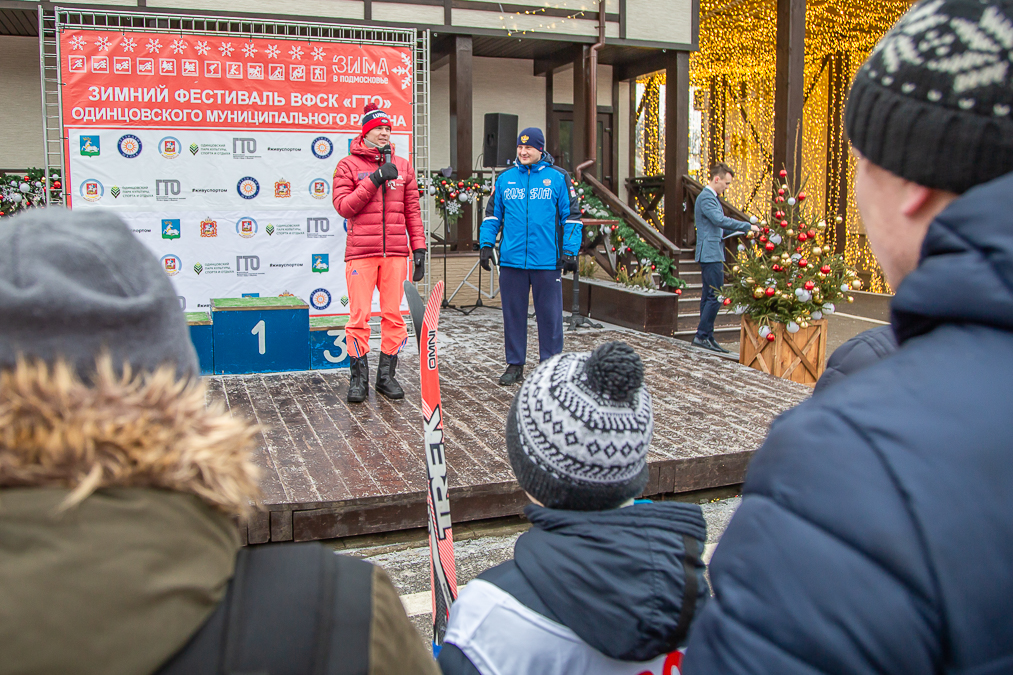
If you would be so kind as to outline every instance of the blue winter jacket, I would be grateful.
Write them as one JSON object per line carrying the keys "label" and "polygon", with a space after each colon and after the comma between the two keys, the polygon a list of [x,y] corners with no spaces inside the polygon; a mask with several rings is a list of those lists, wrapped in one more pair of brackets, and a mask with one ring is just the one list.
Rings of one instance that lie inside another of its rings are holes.
{"label": "blue winter jacket", "polygon": [[523,269],[559,269],[562,254],[577,255],[582,241],[582,224],[579,203],[568,173],[553,164],[553,158],[545,152],[540,161],[530,166],[525,166],[517,162],[497,178],[493,195],[488,203],[485,217],[480,228],[480,243],[481,247],[494,246],[498,233],[503,232],[499,255],[501,266]]}
{"label": "blue winter jacket", "polygon": [[699,195],[696,200],[694,213],[697,233],[697,240],[694,261],[703,263],[724,262],[724,256],[723,237],[738,232],[748,232],[751,228],[750,224],[727,217],[715,192],[706,187]]}
{"label": "blue winter jacket", "polygon": [[524,510],[533,527],[517,539],[514,559],[484,572],[463,590],[457,603],[453,606],[445,645],[438,659],[444,675],[494,675],[498,673],[579,673],[583,675],[661,673],[670,653],[681,647],[693,617],[710,597],[701,556],[707,531],[699,505],[669,502],[642,504],[601,512],[577,512],[529,506]]}
{"label": "blue winter jacket", "polygon": [[1003,673],[1013,671],[1013,384],[1013,173],[971,190],[949,206],[929,227],[919,266],[897,288],[891,319],[900,347],[895,353],[851,375],[780,417],[749,467],[743,501],[715,553],[709,569],[715,595],[693,629],[685,662],[685,675],[755,673],[800,674]]}

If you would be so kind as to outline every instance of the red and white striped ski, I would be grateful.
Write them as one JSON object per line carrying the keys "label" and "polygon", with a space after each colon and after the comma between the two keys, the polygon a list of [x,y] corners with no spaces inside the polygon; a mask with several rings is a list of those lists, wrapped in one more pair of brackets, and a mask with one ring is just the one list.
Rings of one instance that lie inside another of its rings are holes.
{"label": "red and white striped ski", "polygon": [[437,333],[444,281],[437,282],[424,308],[416,288],[410,282],[404,281],[405,292],[419,345],[421,378],[421,395],[424,420],[424,437],[428,486],[428,526],[429,532],[434,654],[442,646],[451,607],[457,596],[456,571],[454,555],[443,426],[437,350]]}

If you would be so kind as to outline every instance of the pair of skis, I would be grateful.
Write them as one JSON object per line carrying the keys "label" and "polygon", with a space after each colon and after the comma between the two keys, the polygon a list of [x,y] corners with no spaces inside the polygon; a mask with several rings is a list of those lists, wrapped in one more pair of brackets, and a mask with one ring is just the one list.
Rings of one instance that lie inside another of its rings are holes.
{"label": "pair of skis", "polygon": [[437,331],[444,282],[440,280],[434,287],[425,306],[414,285],[408,281],[404,282],[405,293],[419,347],[421,379],[421,395],[424,420],[424,437],[428,486],[428,525],[429,535],[434,656],[438,655],[443,643],[451,607],[457,596],[456,574],[446,464],[437,350]]}

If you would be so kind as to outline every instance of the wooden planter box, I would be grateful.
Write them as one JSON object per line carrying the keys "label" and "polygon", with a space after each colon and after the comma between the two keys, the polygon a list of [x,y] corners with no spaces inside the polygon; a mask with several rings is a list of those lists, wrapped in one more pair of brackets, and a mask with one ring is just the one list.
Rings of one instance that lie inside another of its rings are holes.
{"label": "wooden planter box", "polygon": [[[617,284],[580,277],[579,313],[584,316],[622,326],[656,334],[670,336],[677,331],[679,295],[662,291],[647,292],[624,287]],[[563,276],[562,283],[564,312],[570,312],[572,305],[572,276]]]}
{"label": "wooden planter box", "polygon": [[764,372],[813,387],[824,371],[826,359],[827,319],[811,322],[807,328],[802,328],[794,334],[788,332],[784,324],[775,323],[770,326],[775,336],[773,341],[759,337],[759,327],[748,315],[743,315],[740,336],[740,363]]}

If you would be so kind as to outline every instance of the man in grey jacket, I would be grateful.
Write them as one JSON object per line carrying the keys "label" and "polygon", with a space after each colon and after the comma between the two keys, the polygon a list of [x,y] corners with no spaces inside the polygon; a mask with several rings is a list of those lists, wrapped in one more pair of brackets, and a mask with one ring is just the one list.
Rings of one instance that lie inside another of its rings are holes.
{"label": "man in grey jacket", "polygon": [[718,163],[710,169],[710,181],[697,198],[695,206],[695,220],[697,232],[697,240],[694,260],[700,264],[702,280],[702,289],[700,309],[700,318],[696,335],[691,342],[694,346],[723,353],[729,353],[715,341],[713,333],[715,320],[719,309],[717,290],[724,285],[724,261],[723,238],[731,234],[758,230],[757,226],[725,216],[718,197],[729,187],[735,174],[725,163]]}

